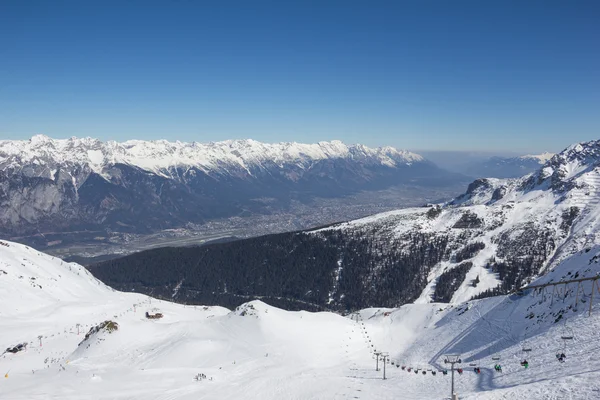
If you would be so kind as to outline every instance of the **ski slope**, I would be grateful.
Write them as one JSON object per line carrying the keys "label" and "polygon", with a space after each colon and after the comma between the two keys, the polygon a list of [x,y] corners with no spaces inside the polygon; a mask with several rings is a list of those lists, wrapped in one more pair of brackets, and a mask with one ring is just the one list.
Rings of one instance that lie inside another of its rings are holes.
{"label": "ski slope", "polygon": [[[532,294],[505,296],[457,304],[410,304],[397,309],[367,309],[346,317],[331,313],[287,312],[254,300],[232,311],[219,307],[183,306],[136,294],[116,292],[95,279],[81,266],[70,264],[15,243],[0,242],[0,345],[2,349],[24,342],[29,343],[26,351],[0,355],[0,399],[9,399],[399,399],[443,399],[449,396],[451,377],[429,371],[443,368],[443,354],[461,353],[465,372],[455,378],[460,399],[595,399],[600,397],[600,362],[597,358],[600,309],[587,316],[590,297],[573,312],[574,297],[552,301]],[[556,281],[567,275],[592,276],[600,271],[595,259],[600,247],[570,257],[542,279]],[[386,365],[388,380],[382,380],[382,371],[376,371],[372,350],[388,351],[394,364]],[[574,332],[575,339],[566,348],[567,363],[556,362],[555,352],[563,346],[559,336],[566,330]],[[118,322],[118,330],[111,333],[100,331],[79,345],[90,328],[105,320]],[[531,347],[530,366],[526,371],[519,365],[523,343]],[[494,373],[492,355],[502,357],[503,374]],[[426,375],[404,372],[396,364],[425,369]],[[164,313],[163,319],[145,319],[145,311]],[[477,363],[483,372],[475,375],[468,363]],[[203,374],[206,379],[194,380],[196,374]],[[561,312],[560,322],[553,322]]]}

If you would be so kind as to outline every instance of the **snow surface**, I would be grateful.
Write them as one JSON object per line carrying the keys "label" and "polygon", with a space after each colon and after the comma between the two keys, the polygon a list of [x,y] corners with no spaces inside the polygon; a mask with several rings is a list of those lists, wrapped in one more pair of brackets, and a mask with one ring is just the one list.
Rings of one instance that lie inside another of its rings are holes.
{"label": "snow surface", "polygon": [[[456,376],[457,391],[461,399],[597,399],[600,394],[600,361],[597,356],[600,309],[588,317],[589,293],[573,312],[574,295],[553,300],[532,294],[505,296],[459,304],[414,304],[395,309],[368,309],[346,317],[331,313],[287,312],[254,300],[232,311],[219,307],[183,306],[136,294],[113,291],[87,273],[83,267],[45,255],[25,246],[9,242],[0,242],[0,344],[5,348],[23,342],[29,343],[27,350],[16,354],[5,353],[0,359],[0,399],[266,399],[440,399],[448,397],[450,378],[439,373],[434,377],[429,370],[444,369],[443,356],[448,353],[461,353],[465,374]],[[570,257],[543,279],[556,281],[576,273],[591,276],[599,272],[600,246]],[[114,333],[100,332],[78,346],[88,328],[108,319],[116,321],[120,328]],[[386,365],[387,380],[381,380],[382,372],[376,372],[372,350],[387,351],[395,365]],[[566,347],[567,363],[561,364],[554,359],[556,351],[564,348],[559,336],[567,330],[574,333],[575,339]],[[532,348],[529,370],[520,367],[521,347],[525,343]],[[427,375],[404,372],[396,364],[425,369]],[[492,355],[501,357],[502,375],[493,371]],[[163,319],[149,320],[143,316],[145,311],[164,313]],[[468,363],[478,364],[483,372],[477,376]],[[207,379],[195,380],[196,374],[205,374]],[[41,347],[37,335],[43,335]]]}
{"label": "snow surface", "polygon": [[91,138],[53,139],[43,135],[37,135],[28,140],[0,140],[0,163],[4,169],[18,169],[30,164],[42,165],[88,166],[97,173],[103,174],[105,169],[117,163],[130,165],[165,176],[169,175],[169,170],[176,167],[195,167],[204,171],[220,170],[227,166],[240,168],[248,171],[251,166],[257,167],[267,163],[274,163],[281,166],[285,163],[295,163],[299,165],[309,166],[311,162],[328,159],[355,158],[375,164],[393,167],[401,164],[408,165],[425,160],[420,155],[390,147],[370,148],[360,144],[349,146],[340,141],[320,142],[315,144],[285,143],[268,144],[252,140],[230,140],[203,144],[196,142],[189,143],[160,140],[153,141],[131,140],[120,143],[113,141],[104,142]]}
{"label": "snow surface", "polygon": [[519,156],[519,158],[524,159],[529,159],[534,160],[541,164],[543,164],[550,160],[555,154],[556,153],[545,152],[544,153],[538,154],[534,154]]}

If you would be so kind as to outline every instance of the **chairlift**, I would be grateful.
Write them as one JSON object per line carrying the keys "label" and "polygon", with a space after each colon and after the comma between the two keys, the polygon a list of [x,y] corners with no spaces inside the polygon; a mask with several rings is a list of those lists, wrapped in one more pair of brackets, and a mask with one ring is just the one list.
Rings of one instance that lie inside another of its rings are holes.
{"label": "chairlift", "polygon": [[458,368],[457,371],[460,375],[461,374],[463,373],[463,369],[462,368]]}
{"label": "chairlift", "polygon": [[413,373],[418,374],[419,370],[417,369],[413,371],[415,372]]}
{"label": "chairlift", "polygon": [[434,375],[436,375],[436,371],[431,371],[432,375],[436,376]]}
{"label": "chairlift", "polygon": [[403,370],[407,369],[405,368],[407,367],[403,365],[401,368]]}
{"label": "chairlift", "polygon": [[407,370],[407,372],[411,372],[412,368],[413,367],[408,367]]}
{"label": "chairlift", "polygon": [[532,348],[530,347],[526,344],[524,344],[522,348],[522,352],[527,353],[532,351]]}
{"label": "chairlift", "polygon": [[502,372],[502,370],[501,365],[497,362],[502,358],[499,356],[493,356],[491,359],[495,362],[494,365],[494,370],[497,372]]}
{"label": "chairlift", "polygon": [[561,339],[564,341],[573,340],[574,338],[573,330],[565,325],[563,328],[562,334],[561,335]]}
{"label": "chairlift", "polygon": [[564,363],[566,360],[566,351],[563,349],[559,348],[556,352],[556,358],[558,362]]}
{"label": "chairlift", "polygon": [[422,373],[424,375],[426,375],[426,370],[423,370]]}
{"label": "chairlift", "polygon": [[445,368],[443,371],[442,369],[442,374],[445,375],[449,374],[448,373],[448,372]]}
{"label": "chairlift", "polygon": [[521,360],[520,365],[527,369],[529,365],[529,363],[527,360],[528,355],[532,350],[532,348],[528,345],[527,341],[524,341],[521,350],[523,354],[522,358],[522,362]]}
{"label": "chairlift", "polygon": [[569,341],[574,339],[573,331],[565,325],[563,328],[563,331],[561,335],[561,339],[563,342],[563,346],[557,350],[556,355],[557,360],[562,363],[566,361],[567,356],[566,355],[568,344]]}

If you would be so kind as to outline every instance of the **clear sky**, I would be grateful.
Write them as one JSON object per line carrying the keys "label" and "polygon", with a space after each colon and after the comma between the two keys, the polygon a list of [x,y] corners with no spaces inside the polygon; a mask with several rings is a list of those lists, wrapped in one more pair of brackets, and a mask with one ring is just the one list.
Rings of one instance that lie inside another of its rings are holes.
{"label": "clear sky", "polygon": [[375,1],[280,0],[276,1],[180,0],[163,1],[57,0],[0,0],[0,139],[24,139],[41,132],[52,137],[89,136],[105,140],[160,139],[203,142],[237,138],[251,138],[265,142],[292,141],[309,142],[338,139],[348,142],[416,149],[556,151],[573,142],[600,138],[600,1],[465,1],[455,0]]}

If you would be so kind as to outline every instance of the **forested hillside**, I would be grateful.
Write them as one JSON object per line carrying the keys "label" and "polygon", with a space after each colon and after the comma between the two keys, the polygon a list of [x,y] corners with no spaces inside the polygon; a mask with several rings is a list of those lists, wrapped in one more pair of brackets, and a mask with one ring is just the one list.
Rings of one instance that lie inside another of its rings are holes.
{"label": "forested hillside", "polygon": [[435,238],[430,235],[415,233],[407,234],[404,239],[410,241],[412,250],[408,253],[388,245],[376,230],[345,232],[337,230],[326,230],[313,233],[288,233],[192,248],[165,248],[147,251],[116,260],[111,260],[91,267],[91,271],[104,282],[120,290],[142,292],[186,303],[213,304],[234,307],[253,298],[261,298],[267,302],[291,309],[315,309],[326,308],[340,310],[354,309],[370,305],[399,305],[415,300],[427,282],[428,269],[444,257],[447,241],[443,238]]}

